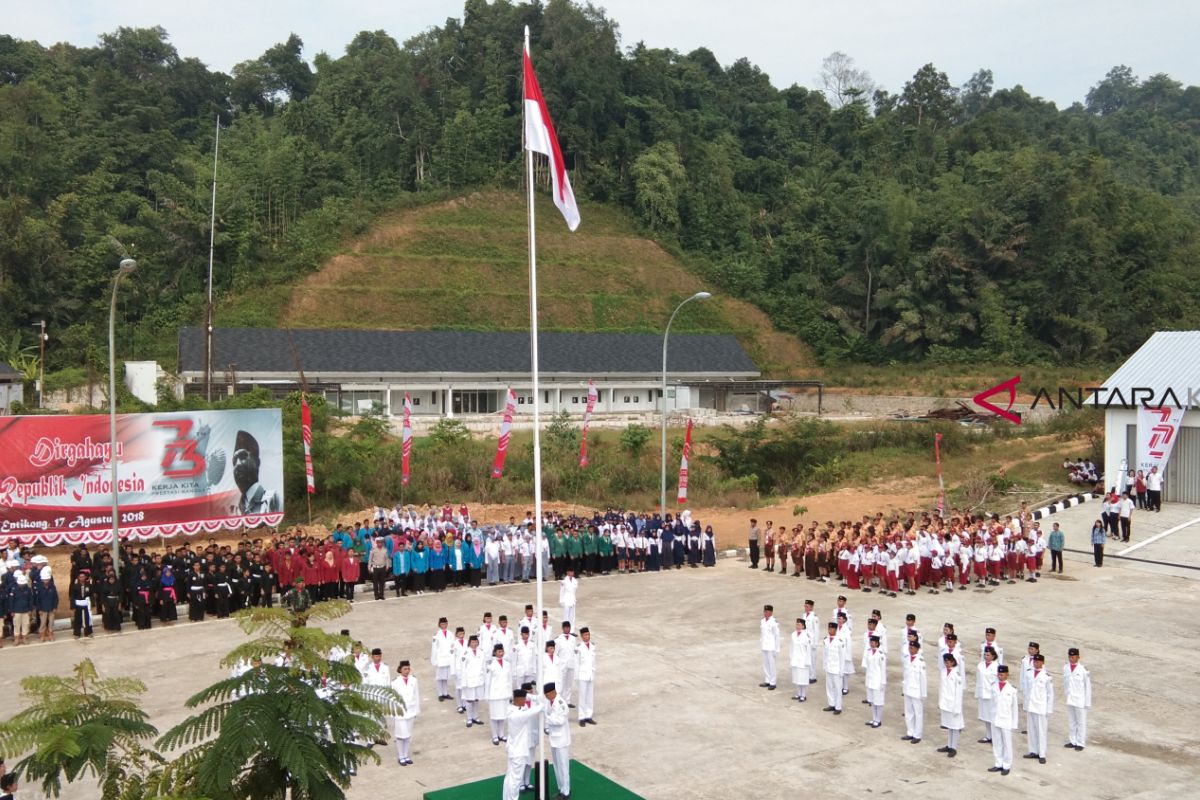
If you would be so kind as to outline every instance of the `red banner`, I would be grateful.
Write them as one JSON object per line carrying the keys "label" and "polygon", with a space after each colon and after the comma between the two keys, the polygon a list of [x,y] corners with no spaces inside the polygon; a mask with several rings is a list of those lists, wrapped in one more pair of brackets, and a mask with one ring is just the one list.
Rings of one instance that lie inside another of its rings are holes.
{"label": "red banner", "polygon": [[687,502],[688,478],[690,453],[693,421],[689,419],[686,427],[685,440],[682,453],[680,471],[677,502],[680,504]]}
{"label": "red banner", "polygon": [[309,494],[315,494],[315,485],[312,452],[312,432],[311,411],[305,397],[302,393],[301,398],[302,435],[304,447],[307,490]]}
{"label": "red banner", "polygon": [[516,405],[516,395],[510,387],[507,391],[507,400],[496,454],[492,471],[492,478],[498,478],[502,477],[505,460],[511,434],[511,427]]}
{"label": "red banner", "polygon": [[17,539],[23,544],[95,543],[112,540],[112,459],[117,460],[118,530],[124,540],[215,532],[221,529],[276,525],[283,519],[283,464],[281,411],[275,409],[119,415],[116,447],[111,444],[108,415],[0,417],[0,540]]}
{"label": "red banner", "polygon": [[411,421],[412,405],[410,393],[405,391],[403,414],[402,441],[402,485],[408,485],[410,476],[410,461],[412,446],[412,428]]}
{"label": "red banner", "polygon": [[945,512],[945,499],[944,484],[940,452],[940,443],[943,437],[942,433],[935,433],[935,456],[939,486],[939,494],[937,504],[937,509],[939,516],[944,516]]}
{"label": "red banner", "polygon": [[594,385],[594,381],[589,380],[589,387],[582,430],[580,459],[579,463],[580,467],[588,467],[587,444],[587,437],[590,420],[598,398],[598,392]]}

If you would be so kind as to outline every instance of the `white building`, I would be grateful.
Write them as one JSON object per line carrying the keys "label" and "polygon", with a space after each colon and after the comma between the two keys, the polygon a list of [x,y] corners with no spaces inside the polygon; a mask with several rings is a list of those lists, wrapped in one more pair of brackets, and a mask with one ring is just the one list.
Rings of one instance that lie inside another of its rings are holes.
{"label": "white building", "polygon": [[[330,405],[352,415],[376,410],[392,416],[401,416],[406,391],[411,395],[414,414],[452,416],[502,412],[508,386],[518,395],[517,414],[532,413],[529,334],[518,332],[419,331],[217,328],[213,335],[213,397],[262,385],[281,395],[300,389],[302,371],[309,391],[324,393]],[[541,409],[549,415],[563,409],[580,414],[586,406],[589,380],[594,380],[599,395],[595,413],[635,413],[661,410],[662,335],[653,334],[540,332],[539,337]],[[734,336],[674,334],[669,343],[667,410],[767,411],[771,401],[768,392],[782,384],[755,380],[761,374]],[[179,334],[179,368],[185,394],[205,393],[203,328],[186,327]]]}
{"label": "white building", "polygon": [[1105,381],[1095,402],[1105,405],[1105,464],[1106,484],[1114,487],[1122,460],[1131,466],[1137,463],[1137,406],[1144,404],[1156,407],[1166,405],[1185,409],[1180,431],[1164,473],[1163,500],[1173,502],[1200,503],[1200,331],[1155,332],[1116,372]]}
{"label": "white building", "polygon": [[0,362],[0,414],[12,414],[12,404],[18,402],[23,402],[23,378],[22,374],[4,362]]}

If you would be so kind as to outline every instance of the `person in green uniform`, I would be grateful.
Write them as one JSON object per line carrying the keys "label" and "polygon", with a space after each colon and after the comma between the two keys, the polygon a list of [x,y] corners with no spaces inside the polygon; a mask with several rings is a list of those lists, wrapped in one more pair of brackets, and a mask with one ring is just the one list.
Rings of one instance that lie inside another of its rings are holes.
{"label": "person in green uniform", "polygon": [[597,563],[598,545],[597,538],[593,527],[589,526],[581,536],[583,559],[583,573],[590,576],[596,574],[597,570]]}
{"label": "person in green uniform", "polygon": [[554,531],[554,537],[550,540],[551,550],[551,557],[554,575],[556,580],[561,580],[564,574],[568,557],[567,546],[567,541],[562,529]]}
{"label": "person in green uniform", "polygon": [[599,561],[598,569],[602,575],[608,575],[613,567],[614,555],[614,548],[610,533],[606,528],[598,537],[597,546]]}
{"label": "person in green uniform", "polygon": [[567,540],[568,568],[577,573],[581,573],[583,550],[582,542],[578,530],[572,530]]}

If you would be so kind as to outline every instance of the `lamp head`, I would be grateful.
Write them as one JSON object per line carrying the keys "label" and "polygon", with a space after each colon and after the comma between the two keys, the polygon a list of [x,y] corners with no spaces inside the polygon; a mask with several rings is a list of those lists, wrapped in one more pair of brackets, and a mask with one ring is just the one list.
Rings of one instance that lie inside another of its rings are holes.
{"label": "lamp head", "polygon": [[120,261],[118,270],[121,275],[126,275],[136,270],[137,266],[136,260],[129,258],[125,258]]}
{"label": "lamp head", "polygon": [[703,291],[694,294],[692,299],[697,299],[704,300],[708,299],[712,297],[711,293]]}

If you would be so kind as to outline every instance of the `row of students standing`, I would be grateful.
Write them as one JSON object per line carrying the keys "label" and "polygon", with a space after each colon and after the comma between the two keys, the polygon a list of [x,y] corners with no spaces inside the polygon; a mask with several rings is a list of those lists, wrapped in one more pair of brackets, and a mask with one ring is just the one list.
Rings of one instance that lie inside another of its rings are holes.
{"label": "row of students standing", "polygon": [[[973,690],[983,734],[978,743],[992,745],[994,764],[990,771],[1007,775],[1013,764],[1012,731],[1021,727],[1020,705],[1023,701],[1028,751],[1023,757],[1046,764],[1049,720],[1055,705],[1055,686],[1037,642],[1030,642],[1020,664],[1016,685],[993,627],[987,627],[979,647]],[[951,623],[945,624],[937,643],[939,652],[932,667],[927,666],[924,637],[916,626],[916,615],[908,613],[899,644],[901,687],[906,733],[900,739],[918,745],[923,739],[925,703],[929,693],[929,669],[936,671],[940,725],[948,731],[946,744],[937,750],[952,758],[958,754],[961,733],[965,728],[964,699],[968,691],[968,660]],[[790,677],[796,689],[791,699],[806,703],[808,686],[817,682],[816,660],[819,652],[825,680],[825,711],[841,716],[855,670],[853,621],[844,596],[839,596],[830,621],[822,626],[811,601],[806,601],[804,614],[797,618],[789,642]],[[862,638],[862,658],[857,662],[864,675],[865,704],[871,709],[867,727],[882,727],[891,644],[879,610],[873,610]],[[1062,671],[1062,692],[1069,711],[1066,748],[1081,751],[1086,746],[1088,710],[1092,703],[1091,675],[1081,662],[1079,648],[1070,647]],[[759,627],[764,679],[760,687],[775,691],[777,684],[775,661],[780,651],[780,630],[771,605],[766,605]]]}

